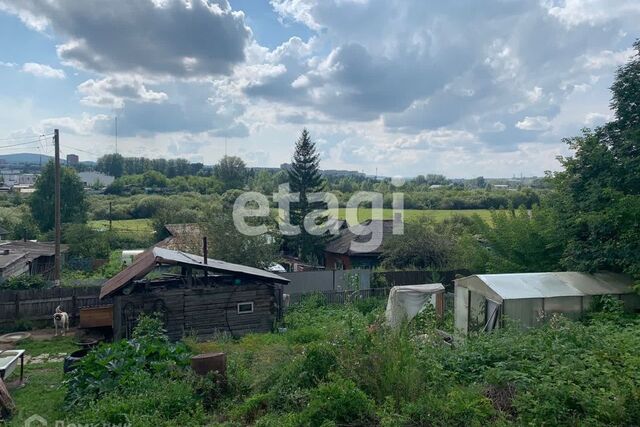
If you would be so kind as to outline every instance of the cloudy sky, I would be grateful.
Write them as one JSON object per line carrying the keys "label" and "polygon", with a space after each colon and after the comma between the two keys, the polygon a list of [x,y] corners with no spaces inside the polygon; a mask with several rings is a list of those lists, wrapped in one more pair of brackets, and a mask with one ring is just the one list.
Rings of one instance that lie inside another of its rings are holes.
{"label": "cloudy sky", "polygon": [[82,0],[0,0],[0,153],[52,151],[47,144],[15,146],[15,142],[30,141],[30,136],[60,128],[63,154],[75,152],[88,161],[115,150],[114,118],[118,116],[119,150],[123,155],[176,158],[215,163],[227,150],[253,166],[276,166],[290,159],[294,142],[303,126],[310,130],[322,155],[322,167],[359,170],[368,173],[409,176],[436,172],[452,177],[535,175],[559,168],[555,156],[569,153],[560,139],[577,134],[581,128],[597,126],[610,118],[608,90],[616,67],[630,58],[632,42],[639,37],[640,3],[636,0],[508,0],[443,2],[439,0]]}

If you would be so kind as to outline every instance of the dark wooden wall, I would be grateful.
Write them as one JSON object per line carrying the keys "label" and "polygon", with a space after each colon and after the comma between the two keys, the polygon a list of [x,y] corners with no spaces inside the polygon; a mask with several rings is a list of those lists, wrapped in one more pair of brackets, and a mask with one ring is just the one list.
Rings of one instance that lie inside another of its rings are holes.
{"label": "dark wooden wall", "polygon": [[[278,286],[256,283],[248,283],[240,285],[227,285],[211,287],[177,288],[167,288],[137,293],[126,296],[122,295],[114,297],[114,333],[116,338],[125,338],[129,336],[137,318],[143,312],[149,314],[156,312],[162,313],[170,340],[177,340],[187,335],[195,335],[199,338],[208,338],[224,332],[236,337],[252,332],[266,332],[271,331],[278,316],[280,290]],[[254,313],[237,314],[237,304],[242,302],[254,302]]]}

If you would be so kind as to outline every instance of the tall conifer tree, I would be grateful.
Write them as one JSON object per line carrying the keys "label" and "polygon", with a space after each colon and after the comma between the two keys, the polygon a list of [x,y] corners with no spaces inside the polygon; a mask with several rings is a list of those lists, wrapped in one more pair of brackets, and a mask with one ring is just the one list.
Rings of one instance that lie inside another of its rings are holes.
{"label": "tall conifer tree", "polygon": [[301,135],[296,143],[291,167],[288,171],[290,188],[293,193],[299,193],[299,202],[291,204],[290,223],[301,227],[301,234],[291,239],[298,256],[308,261],[317,258],[319,246],[323,243],[324,239],[320,236],[315,236],[308,233],[303,224],[305,216],[315,209],[322,208],[315,203],[310,203],[308,199],[309,194],[322,191],[325,185],[319,170],[319,155],[307,129],[303,129]]}

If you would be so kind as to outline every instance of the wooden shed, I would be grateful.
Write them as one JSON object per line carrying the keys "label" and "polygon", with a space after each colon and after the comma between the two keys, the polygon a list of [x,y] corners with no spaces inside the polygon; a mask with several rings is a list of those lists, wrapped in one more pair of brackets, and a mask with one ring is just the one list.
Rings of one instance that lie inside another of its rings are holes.
{"label": "wooden shed", "polygon": [[140,314],[159,313],[164,320],[169,337],[175,341],[186,335],[195,334],[201,339],[225,332],[235,337],[251,332],[270,332],[282,315],[282,302],[283,288],[289,281],[279,275],[255,268],[202,257],[178,251],[155,247],[138,256],[132,264],[105,283],[101,290],[100,298],[112,297],[114,338],[129,338]]}

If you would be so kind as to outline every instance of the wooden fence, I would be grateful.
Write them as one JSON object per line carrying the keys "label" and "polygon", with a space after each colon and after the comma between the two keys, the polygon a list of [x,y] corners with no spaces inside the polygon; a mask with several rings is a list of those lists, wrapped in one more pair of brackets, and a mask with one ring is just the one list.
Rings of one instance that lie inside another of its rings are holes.
{"label": "wooden fence", "polygon": [[109,303],[109,301],[99,301],[100,286],[86,287],[56,288],[13,291],[0,291],[0,324],[12,323],[18,320],[39,321],[51,320],[57,306],[61,306],[69,315],[72,322],[79,316],[79,309],[83,307],[92,307]]}

